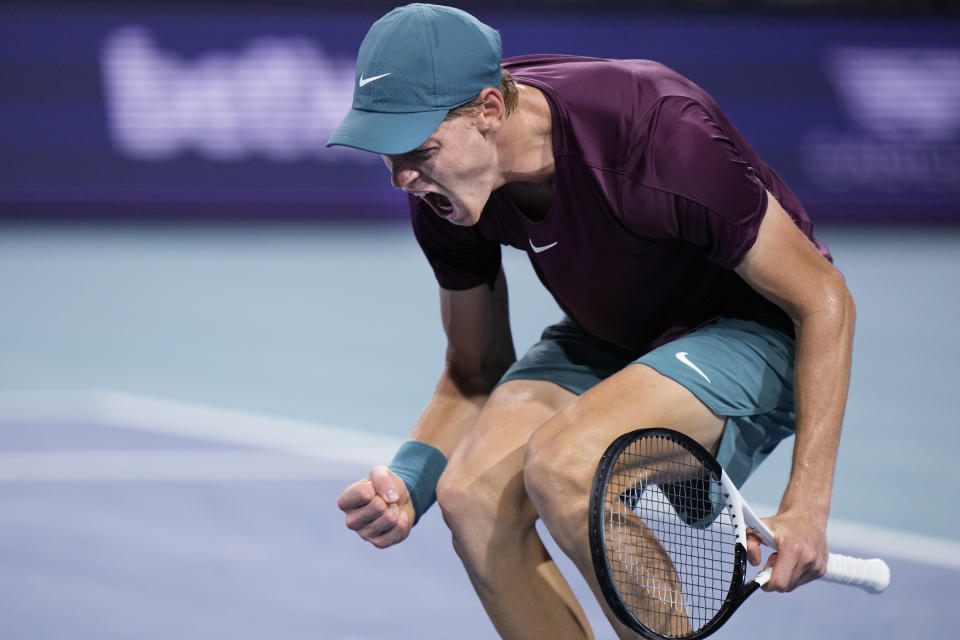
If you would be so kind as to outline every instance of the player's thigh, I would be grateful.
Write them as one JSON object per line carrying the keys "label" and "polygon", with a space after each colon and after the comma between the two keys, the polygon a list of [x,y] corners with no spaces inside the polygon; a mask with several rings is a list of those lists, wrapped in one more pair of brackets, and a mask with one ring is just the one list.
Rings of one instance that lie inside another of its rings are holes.
{"label": "player's thigh", "polygon": [[[478,515],[491,509],[529,512],[522,476],[524,450],[532,434],[543,424],[576,399],[576,395],[551,382],[536,380],[515,380],[499,385],[485,404],[473,426],[465,435],[451,455],[444,473],[438,485],[438,500],[446,516],[457,515],[464,511]],[[511,514],[504,513],[508,520]]]}
{"label": "player's thigh", "polygon": [[712,451],[716,450],[723,432],[725,418],[716,414],[685,386],[643,364],[636,363],[629,366],[591,388],[540,427],[531,438],[526,451],[526,466],[534,481],[557,482],[559,474],[567,477],[562,480],[584,486],[590,484],[598,461],[608,445],[622,434],[641,428],[668,427],[685,433]]}
{"label": "player's thigh", "polygon": [[569,412],[563,422],[585,424],[598,436],[602,434],[611,436],[607,443],[621,434],[638,428],[667,427],[683,432],[698,441],[709,450],[715,452],[723,431],[725,418],[714,413],[690,388],[644,364],[634,363],[594,387],[582,396],[576,404],[568,408]]}
{"label": "player's thigh", "polygon": [[621,434],[640,428],[665,427],[685,432],[715,454],[739,486],[780,441],[794,431],[793,385],[794,337],[774,327],[739,318],[723,318],[642,355],[635,362],[596,385],[539,429],[528,447],[528,459],[538,455],[540,463],[578,470],[577,480],[582,482],[609,443]]}

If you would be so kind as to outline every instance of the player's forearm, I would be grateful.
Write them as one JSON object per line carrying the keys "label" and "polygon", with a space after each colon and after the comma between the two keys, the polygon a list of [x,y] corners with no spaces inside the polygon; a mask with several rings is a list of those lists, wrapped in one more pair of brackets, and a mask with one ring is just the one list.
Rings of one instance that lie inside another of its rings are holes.
{"label": "player's forearm", "polygon": [[449,457],[459,441],[475,420],[493,388],[495,381],[478,379],[471,380],[462,375],[457,375],[448,366],[441,376],[432,397],[414,426],[410,437],[434,446]]}
{"label": "player's forearm", "polygon": [[462,291],[440,289],[441,318],[447,338],[446,363],[432,397],[413,429],[411,438],[431,444],[449,457],[464,433],[473,423],[496,384],[516,358],[510,327],[507,305],[507,286],[505,274],[500,270],[493,289],[484,284]]}
{"label": "player's forearm", "polygon": [[388,468],[403,480],[409,492],[410,499],[400,506],[406,511],[408,521],[413,523],[428,510],[436,499],[435,488],[449,458],[466,431],[474,422],[496,381],[485,382],[483,377],[462,378],[454,374],[449,364],[441,376],[434,393],[411,432],[410,440],[418,442],[406,442],[397,452]]}
{"label": "player's forearm", "polygon": [[855,304],[838,274],[836,280],[830,284],[822,306],[806,314],[799,314],[794,318],[797,336],[795,375],[796,434],[790,480],[781,504],[781,510],[801,510],[825,522],[829,512],[834,470],[849,384],[855,317]]}

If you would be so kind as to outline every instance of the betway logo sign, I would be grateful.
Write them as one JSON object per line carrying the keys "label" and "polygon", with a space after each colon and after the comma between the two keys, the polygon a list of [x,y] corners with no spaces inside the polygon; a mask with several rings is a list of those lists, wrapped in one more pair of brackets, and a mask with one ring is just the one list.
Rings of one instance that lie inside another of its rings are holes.
{"label": "betway logo sign", "polygon": [[848,121],[847,126],[827,125],[810,128],[800,142],[801,161],[810,180],[821,188],[837,191],[867,190],[882,193],[960,194],[960,49],[858,48],[838,48],[829,53],[827,72]]}
{"label": "betway logo sign", "polygon": [[127,26],[108,35],[102,50],[102,64],[109,124],[116,149],[129,158],[141,160],[166,160],[189,151],[212,161],[229,161],[257,157],[277,161],[318,160],[341,161],[348,157],[360,162],[380,161],[375,155],[340,148],[325,149],[324,144],[351,104],[354,77],[354,59],[333,59],[308,39],[263,37],[251,40],[241,52],[211,51],[189,62],[157,47],[147,30]]}
{"label": "betway logo sign", "polygon": [[886,139],[950,140],[960,135],[960,49],[839,48],[832,53],[829,69],[834,86],[851,119],[862,128]]}

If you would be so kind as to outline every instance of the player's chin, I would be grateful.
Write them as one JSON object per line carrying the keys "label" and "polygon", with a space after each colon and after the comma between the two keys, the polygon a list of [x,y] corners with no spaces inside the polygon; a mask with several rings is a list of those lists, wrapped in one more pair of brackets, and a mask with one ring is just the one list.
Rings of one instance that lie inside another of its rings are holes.
{"label": "player's chin", "polygon": [[479,222],[482,209],[478,207],[475,211],[471,206],[455,205],[454,212],[448,220],[454,224],[461,226],[468,227],[473,226]]}

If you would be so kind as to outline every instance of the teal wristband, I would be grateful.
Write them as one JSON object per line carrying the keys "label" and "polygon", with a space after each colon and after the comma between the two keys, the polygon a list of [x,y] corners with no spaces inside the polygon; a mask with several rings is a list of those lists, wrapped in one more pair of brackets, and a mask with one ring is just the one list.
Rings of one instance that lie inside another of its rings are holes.
{"label": "teal wristband", "polygon": [[404,443],[398,450],[388,468],[403,480],[408,490],[415,512],[414,525],[436,500],[436,489],[437,483],[447,463],[447,459],[440,450],[428,444],[413,439]]}

